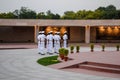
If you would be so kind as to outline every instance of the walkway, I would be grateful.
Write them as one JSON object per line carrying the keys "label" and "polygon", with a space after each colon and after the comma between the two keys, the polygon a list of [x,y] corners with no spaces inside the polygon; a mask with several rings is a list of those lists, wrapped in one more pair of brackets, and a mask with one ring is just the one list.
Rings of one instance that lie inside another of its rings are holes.
{"label": "walkway", "polygon": [[[46,55],[42,56],[38,54],[37,53],[37,49],[13,49],[9,50],[0,50],[0,80],[120,80],[119,78],[99,77],[101,76],[88,75],[80,73],[76,73],[63,71],[47,67],[40,65],[37,63],[36,62],[38,59],[46,56],[50,56],[48,55]],[[86,48],[83,48],[83,51],[86,51]],[[88,48],[87,50],[89,50]],[[98,48],[97,50],[99,50]]]}
{"label": "walkway", "polygon": [[[67,71],[80,73],[89,74],[101,76],[116,78],[120,78],[120,52],[118,51],[106,51],[104,52],[100,51],[97,51],[93,52],[83,52],[71,54],[70,54],[67,56],[73,60],[70,60],[66,62],[62,60],[62,62],[57,64],[51,65],[49,67],[56,69],[64,70]],[[59,60],[61,60],[60,57]]]}

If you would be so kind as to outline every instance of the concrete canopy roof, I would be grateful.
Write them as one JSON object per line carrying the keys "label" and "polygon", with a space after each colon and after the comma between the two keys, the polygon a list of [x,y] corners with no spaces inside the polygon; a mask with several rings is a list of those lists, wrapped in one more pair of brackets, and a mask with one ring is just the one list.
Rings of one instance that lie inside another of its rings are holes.
{"label": "concrete canopy roof", "polygon": [[120,26],[120,19],[114,20],[115,19],[107,20],[61,20],[47,19],[0,19],[0,26],[36,26],[34,25],[43,26],[87,26],[85,25],[94,26],[100,26],[102,25],[107,26],[111,26],[109,25],[114,26]]}

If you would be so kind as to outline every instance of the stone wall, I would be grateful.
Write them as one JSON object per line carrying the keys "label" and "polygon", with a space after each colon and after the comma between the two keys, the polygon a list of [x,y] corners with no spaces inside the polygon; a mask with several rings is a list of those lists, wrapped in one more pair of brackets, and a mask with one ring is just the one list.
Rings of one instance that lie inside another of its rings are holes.
{"label": "stone wall", "polygon": [[19,26],[16,27],[12,26],[14,27],[10,27],[4,26],[5,27],[0,27],[0,40],[1,44],[3,42],[33,42],[34,38],[34,27],[24,27],[26,26],[22,27],[17,27]]}
{"label": "stone wall", "polygon": [[90,42],[96,42],[96,28],[95,27],[91,27],[90,30]]}
{"label": "stone wall", "polygon": [[85,28],[83,27],[71,27],[70,30],[70,40],[68,41],[73,42],[84,42],[85,40]]}

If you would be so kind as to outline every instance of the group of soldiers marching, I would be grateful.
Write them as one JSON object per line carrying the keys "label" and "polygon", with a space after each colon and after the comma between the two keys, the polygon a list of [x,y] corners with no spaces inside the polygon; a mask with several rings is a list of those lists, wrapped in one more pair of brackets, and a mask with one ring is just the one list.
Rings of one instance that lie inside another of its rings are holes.
{"label": "group of soldiers marching", "polygon": [[[54,36],[52,31],[51,31],[47,33],[47,34],[46,36],[44,31],[40,31],[38,37],[37,36],[38,42],[38,50],[39,54],[44,55],[46,53],[51,54],[55,53],[59,53],[59,49],[62,47],[67,48],[67,41],[68,39],[67,32],[65,31],[63,36],[61,38],[60,33],[61,32],[55,32]],[[63,46],[61,46],[61,40],[63,40]]]}

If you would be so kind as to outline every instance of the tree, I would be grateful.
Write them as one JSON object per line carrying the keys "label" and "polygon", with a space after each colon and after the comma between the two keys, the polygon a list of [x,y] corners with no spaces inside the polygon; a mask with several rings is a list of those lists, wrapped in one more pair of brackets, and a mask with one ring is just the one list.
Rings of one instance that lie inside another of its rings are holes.
{"label": "tree", "polygon": [[46,19],[46,16],[44,12],[41,12],[37,14],[37,19]]}
{"label": "tree", "polygon": [[7,19],[12,18],[13,19],[17,17],[11,12],[10,12],[6,14],[6,17]]}
{"label": "tree", "polygon": [[97,19],[103,19],[103,17],[104,11],[96,10],[94,12],[94,17]]}
{"label": "tree", "polygon": [[58,14],[53,14],[49,9],[46,13],[47,20],[48,19],[60,19],[60,15]]}
{"label": "tree", "polygon": [[61,17],[64,19],[75,19],[75,12],[71,11],[67,11],[63,13],[65,14]]}
{"label": "tree", "polygon": [[52,19],[60,19],[60,15],[58,14],[54,14],[52,17]]}
{"label": "tree", "polygon": [[26,8],[27,7],[21,7],[20,12],[19,18],[20,17],[22,19],[36,19],[36,12]]}
{"label": "tree", "polygon": [[100,11],[105,11],[107,9],[104,7],[100,7],[95,10],[95,11],[99,10]]}
{"label": "tree", "polygon": [[39,13],[37,15],[36,12],[32,10],[27,8],[28,7],[21,7],[21,8],[20,10],[16,10],[12,12],[4,13],[0,13],[0,18],[7,19],[11,19],[9,18],[14,19],[14,18],[19,19],[61,19],[59,18],[64,19],[120,19],[120,10],[117,10],[115,6],[113,5],[109,5],[106,7],[100,7],[98,8],[94,11],[87,10],[89,11],[84,10],[80,10],[76,12],[72,11],[68,11],[64,12],[64,16],[63,14],[62,17],[58,14],[56,14],[52,13],[49,9],[46,13],[42,12]]}
{"label": "tree", "polygon": [[118,15],[116,11],[116,7],[112,5],[110,5],[106,7],[100,7],[94,11],[101,11],[101,19],[114,19],[118,16],[115,15]]}
{"label": "tree", "polygon": [[[87,19],[89,13],[91,13],[91,11],[81,10],[77,12],[76,15],[76,19]],[[91,16],[90,14],[89,17]]]}
{"label": "tree", "polygon": [[46,13],[47,19],[52,19],[53,14],[49,9]]}
{"label": "tree", "polygon": [[105,12],[105,19],[114,19],[116,14],[116,7],[112,5],[110,5],[106,7]]}
{"label": "tree", "polygon": [[115,19],[120,19],[120,10],[117,10],[116,12]]}
{"label": "tree", "polygon": [[91,11],[86,11],[86,14],[85,19],[96,19],[95,15],[94,17],[95,13],[96,12]]}
{"label": "tree", "polygon": [[2,13],[0,14],[0,18],[7,19],[11,19],[9,18],[13,19],[17,17],[11,12],[7,12],[9,13]]}
{"label": "tree", "polygon": [[1,13],[0,16],[0,18],[4,18],[2,19],[6,18],[6,13]]}
{"label": "tree", "polygon": [[105,10],[108,11],[116,11],[116,7],[114,5],[110,5],[108,6],[107,6]]}
{"label": "tree", "polygon": [[20,12],[19,10],[15,10],[14,12],[13,10],[13,14],[17,17],[15,18],[18,18],[19,20]]}

